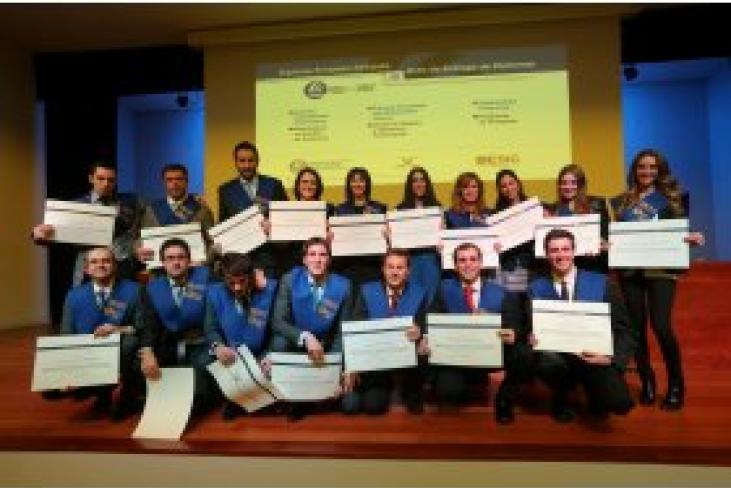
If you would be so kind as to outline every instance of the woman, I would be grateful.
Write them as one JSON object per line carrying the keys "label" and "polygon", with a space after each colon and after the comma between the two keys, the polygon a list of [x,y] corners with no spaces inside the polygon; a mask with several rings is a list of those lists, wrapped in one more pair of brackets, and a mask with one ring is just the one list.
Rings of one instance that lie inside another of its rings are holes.
{"label": "woman", "polygon": [[484,184],[478,175],[472,172],[466,172],[459,175],[455,183],[452,196],[452,206],[445,214],[445,221],[447,229],[456,229],[486,226],[486,219],[490,212],[484,202]]}
{"label": "woman", "polygon": [[[416,167],[409,170],[404,187],[404,195],[402,201],[395,207],[399,210],[404,210],[429,207],[442,207],[436,196],[428,173],[423,167]],[[439,255],[434,248],[414,249],[410,254],[410,275],[412,280],[426,289],[430,301],[434,298],[441,275],[441,264]]]}
{"label": "woman", "polygon": [[605,198],[587,195],[587,182],[584,170],[579,165],[571,164],[565,166],[559,171],[557,179],[557,201],[551,206],[550,215],[560,217],[590,214],[600,214],[601,255],[595,256],[580,256],[575,259],[578,267],[606,274],[608,270],[607,249],[607,244],[609,220],[609,215]]}
{"label": "woman", "polygon": [[[667,410],[679,410],[684,404],[684,385],[679,344],[672,329],[671,313],[676,286],[677,272],[666,270],[637,269],[624,271],[620,280],[632,323],[639,340],[635,361],[642,384],[640,403],[647,405],[655,402],[655,376],[650,364],[646,328],[648,312],[652,328],[660,346],[668,377],[668,389],[660,408]],[[679,184],[671,175],[668,163],[662,155],[653,149],[641,150],[634,158],[628,176],[628,190],[611,201],[616,219],[620,221],[635,221],[674,218],[683,218],[687,214],[682,202],[682,193]],[[691,233],[684,239],[692,245],[704,245],[704,236],[699,233]]]}
{"label": "woman", "polygon": [[[369,172],[364,167],[354,167],[348,171],[345,181],[345,201],[335,207],[335,215],[340,216],[372,214],[385,214],[387,209],[385,204],[371,199],[371,178]],[[380,280],[381,256],[355,256],[353,257],[339,257],[333,259],[333,264],[337,272],[349,278],[356,286],[366,282]]]}
{"label": "woman", "polygon": [[[498,282],[509,291],[521,293],[525,292],[535,264],[533,241],[530,241],[500,253],[500,269],[498,275]],[[496,174],[496,183],[497,197],[495,209],[496,213],[507,209],[515,205],[527,200],[521,181],[513,170],[503,169]]]}

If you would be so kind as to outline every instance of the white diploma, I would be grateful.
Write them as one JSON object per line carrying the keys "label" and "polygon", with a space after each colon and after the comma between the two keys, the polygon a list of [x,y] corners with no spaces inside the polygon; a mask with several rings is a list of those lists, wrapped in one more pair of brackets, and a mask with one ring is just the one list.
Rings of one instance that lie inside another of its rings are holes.
{"label": "white diploma", "polygon": [[395,318],[379,319],[360,321],[345,321],[341,323],[345,366],[346,371],[351,372],[386,370],[399,368],[414,367],[417,363],[415,343],[409,340],[406,335],[406,329],[413,324],[413,317],[399,317]]}
{"label": "white diploma", "polygon": [[498,334],[501,329],[501,315],[496,313],[480,313],[478,314],[428,314],[427,318],[428,328],[428,341],[430,350],[429,361],[432,364],[475,367],[503,367],[503,343]]}
{"label": "white diploma", "polygon": [[271,224],[270,239],[277,242],[304,241],[313,237],[326,237],[326,203],[322,201],[270,201],[269,206],[269,219]]}
{"label": "white diploma", "polygon": [[119,334],[111,334],[105,337],[94,338],[93,334],[50,336],[37,338],[35,358],[31,390],[38,391],[75,387],[116,384],[119,378],[120,338]]}
{"label": "white diploma", "polygon": [[573,302],[561,300],[532,300],[532,307],[533,333],[536,339],[537,343],[534,349],[539,350],[570,353],[591,352],[611,356],[613,355],[613,344],[611,326],[610,307],[609,303],[581,302]]}
{"label": "white diploma", "polygon": [[98,204],[71,202],[49,199],[45,202],[45,209],[43,223],[53,226],[54,232],[50,240],[58,242],[96,246],[108,246],[112,244],[115,221],[118,211],[117,207]]}
{"label": "white diploma", "polygon": [[178,238],[184,240],[190,246],[191,256],[191,261],[195,263],[201,263],[206,261],[206,249],[201,232],[201,225],[198,221],[193,223],[144,228],[141,231],[142,247],[154,250],[154,255],[152,260],[145,263],[148,269],[161,267],[162,263],[159,259],[159,252],[160,248],[165,241],[172,238]]}
{"label": "white diploma", "polygon": [[535,227],[535,257],[546,257],[544,246],[545,235],[552,229],[563,229],[572,233],[575,240],[575,255],[597,255],[600,251],[600,214],[587,214],[585,215],[580,215],[560,217],[551,217],[545,218]]}
{"label": "white diploma", "polygon": [[500,235],[500,242],[503,252],[534,239],[535,228],[543,219],[543,208],[538,198],[534,197],[529,199],[488,217],[487,224],[493,228],[491,229]]}
{"label": "white diploma", "polygon": [[173,368],[161,368],[161,377],[157,380],[147,380],[147,393],[145,407],[137,427],[131,436],[135,438],[179,440],[189,419],[193,403],[194,389],[194,369],[189,367],[177,367]]}
{"label": "white diploma", "polygon": [[442,210],[438,207],[428,207],[417,209],[388,211],[386,215],[391,234],[390,238],[392,248],[412,249],[428,247],[436,247],[439,243],[440,232],[442,225]]}
{"label": "white diploma", "polygon": [[353,216],[335,216],[329,218],[330,228],[333,234],[332,251],[333,256],[377,255],[386,253],[387,243],[383,233],[385,226],[385,214],[366,214]]}
{"label": "white diploma", "polygon": [[267,241],[267,237],[262,227],[262,223],[264,218],[258,205],[253,205],[247,209],[209,229],[208,233],[215,244],[219,244],[223,253],[232,252],[247,253],[259,247]]}
{"label": "white diploma", "polygon": [[252,412],[270,405],[279,399],[280,394],[267,378],[261,370],[257,360],[251,353],[246,346],[242,345],[237,350],[235,362],[229,366],[225,366],[218,361],[210,364],[207,368],[218,384],[226,398],[244,408],[247,412]]}
{"label": "white diploma", "polygon": [[315,401],[327,399],[334,397],[339,389],[342,366],[340,354],[326,354],[322,362],[314,363],[307,354],[297,353],[271,353],[267,356],[271,362],[271,381],[281,395],[281,399],[291,401]]}
{"label": "white diploma", "polygon": [[477,228],[446,230],[441,230],[442,254],[442,269],[449,270],[454,269],[454,250],[460,245],[464,243],[472,243],[476,245],[480,248],[482,255],[482,268],[495,268],[499,267],[499,254],[495,251],[494,244],[499,241],[499,235],[491,228],[486,227],[482,228]]}
{"label": "white diploma", "polygon": [[657,220],[630,222],[611,222],[609,229],[609,268],[669,268],[684,269],[689,267],[689,244],[683,240],[688,235],[689,227],[687,219],[669,219],[665,220]]}

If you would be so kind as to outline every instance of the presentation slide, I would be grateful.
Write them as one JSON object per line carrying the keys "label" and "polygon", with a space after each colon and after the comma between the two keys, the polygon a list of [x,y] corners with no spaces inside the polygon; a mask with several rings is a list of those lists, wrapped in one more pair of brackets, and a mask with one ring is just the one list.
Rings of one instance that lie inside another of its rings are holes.
{"label": "presentation slide", "polygon": [[513,168],[525,180],[554,179],[559,168],[571,160],[568,74],[566,70],[565,49],[561,45],[484,51],[415,54],[399,60],[335,60],[261,65],[257,67],[256,102],[256,138],[267,172],[283,179],[290,189],[297,171],[308,165],[318,170],[327,186],[344,184],[345,175],[352,166],[364,166],[370,171],[375,184],[402,184],[409,169],[416,165],[426,167],[435,183],[452,183],[460,172],[471,170],[490,180],[501,168]]}

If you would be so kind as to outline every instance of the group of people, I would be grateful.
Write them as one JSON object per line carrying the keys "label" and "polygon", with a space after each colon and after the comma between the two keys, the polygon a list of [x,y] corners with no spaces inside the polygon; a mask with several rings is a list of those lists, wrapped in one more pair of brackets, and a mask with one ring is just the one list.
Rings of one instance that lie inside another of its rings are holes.
{"label": "group of people", "polygon": [[[219,253],[213,245],[207,263],[192,263],[189,245],[181,239],[168,239],[158,251],[141,246],[138,229],[200,221],[204,235],[214,222],[213,214],[203,199],[187,192],[187,169],[178,163],[165,166],[162,175],[167,197],[142,206],[133,196],[117,193],[115,168],[95,163],[89,176],[92,191],[80,201],[118,207],[113,246],[87,249],[78,263],[74,286],[67,294],[61,324],[61,334],[121,335],[120,387],[116,402],[112,401],[115,385],[72,389],[45,394],[49,399],[71,395],[80,398],[96,397],[92,409],[121,419],[138,410],[145,379],[156,380],[166,366],[189,366],[195,369],[194,411],[212,408],[221,402],[221,393],[205,366],[216,360],[227,366],[236,359],[236,348],[244,344],[268,372],[267,352],[301,352],[317,363],[328,353],[342,352],[341,322],[411,316],[413,323],[405,332],[417,352],[419,363],[413,368],[363,373],[343,372],[338,405],[346,413],[384,414],[389,408],[394,390],[398,390],[409,413],[423,413],[425,392],[431,391],[439,406],[454,409],[484,390],[490,380],[498,383],[494,415],[498,423],[512,423],[521,385],[538,377],[552,390],[550,413],[560,423],[575,418],[568,397],[579,383],[585,388],[589,412],[596,415],[625,414],[635,406],[623,374],[633,357],[641,380],[640,404],[655,404],[656,380],[650,364],[647,342],[647,316],[659,342],[668,374],[668,386],[660,407],[670,411],[683,407],[685,391],[679,346],[672,328],[671,311],[678,272],[668,270],[646,269],[624,270],[609,278],[606,254],[610,215],[621,221],[685,217],[681,191],[664,157],[654,150],[643,150],[632,161],[625,192],[609,201],[588,194],[586,176],[579,165],[567,165],[558,173],[556,202],[544,205],[546,217],[596,213],[601,214],[602,254],[575,257],[576,241],[571,231],[552,229],[543,242],[529,242],[501,253],[498,271],[483,270],[481,249],[469,241],[454,249],[454,272],[442,271],[439,247],[410,251],[390,247],[383,256],[332,257],[329,238],[312,237],[301,245],[268,243],[247,254]],[[534,299],[610,303],[614,353],[611,357],[588,350],[576,355],[535,350],[536,340],[531,331],[530,303]],[[504,368],[490,369],[430,365],[427,313],[501,313]],[[521,180],[512,169],[496,173],[497,200],[492,210],[486,205],[484,182],[476,173],[464,172],[456,179],[450,207],[444,213],[444,227],[454,229],[487,226],[487,216],[527,200]],[[280,180],[260,173],[257,146],[245,140],[234,147],[233,158],[238,175],[218,188],[220,221],[258,204],[266,214],[267,202],[288,199]],[[326,206],[328,216],[385,213],[387,205],[372,199],[370,174],[361,166],[347,172],[344,203]],[[427,171],[417,166],[408,173],[399,210],[440,206]],[[293,194],[298,201],[321,200],[324,183],[315,168],[302,168],[296,176]],[[143,285],[136,282],[136,271],[157,252],[163,267]],[[54,227],[42,224],[32,230],[37,244],[52,240]],[[223,418],[229,421],[243,412],[237,404],[223,400]],[[293,402],[288,411],[292,418],[301,418],[313,405]],[[685,239],[691,244],[703,245],[703,235],[691,232]],[[534,245],[545,247],[546,261],[534,258]]]}

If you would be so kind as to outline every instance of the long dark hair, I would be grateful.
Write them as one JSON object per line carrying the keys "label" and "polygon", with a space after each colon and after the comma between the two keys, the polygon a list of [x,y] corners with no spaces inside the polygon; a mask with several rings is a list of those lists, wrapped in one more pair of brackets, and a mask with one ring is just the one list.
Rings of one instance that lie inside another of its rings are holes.
{"label": "long dark hair", "polygon": [[584,170],[579,165],[571,163],[561,168],[558,174],[556,183],[557,197],[556,205],[558,206],[561,202],[560,187],[562,178],[567,174],[571,174],[577,179],[577,195],[574,201],[574,211],[578,214],[584,214],[589,213],[590,207],[587,192],[587,182]]}
{"label": "long dark hair", "polygon": [[371,201],[371,178],[369,173],[365,167],[353,167],[348,172],[345,179],[345,194],[346,200],[351,206],[354,202],[354,198],[350,186],[351,179],[356,175],[360,175],[365,181],[365,195],[366,201]]}
{"label": "long dark hair", "polygon": [[313,168],[309,167],[305,167],[300,169],[296,176],[294,186],[294,194],[296,200],[300,200],[301,196],[300,194],[299,187],[300,179],[307,173],[311,174],[315,177],[316,183],[315,200],[320,200],[323,190],[323,184],[322,179],[318,172]]}
{"label": "long dark hair", "polygon": [[656,150],[648,148],[640,151],[634,157],[628,174],[627,181],[628,189],[622,196],[622,203],[620,208],[620,212],[626,208],[635,204],[639,201],[640,195],[637,186],[637,180],[636,175],[640,160],[649,156],[654,158],[657,164],[658,174],[655,183],[655,188],[668,199],[670,210],[674,216],[683,216],[685,212],[682,201],[682,190],[679,183],[671,174],[669,164],[666,158]]}
{"label": "long dark hair", "polygon": [[497,195],[495,210],[495,212],[505,210],[511,206],[511,202],[500,193],[500,182],[503,177],[509,176],[516,180],[518,187],[518,193],[519,201],[525,201],[527,198],[524,191],[522,182],[514,171],[510,169],[503,169],[498,172],[495,180]]}
{"label": "long dark hair", "polygon": [[423,199],[423,204],[425,207],[436,206],[441,206],[441,204],[436,197],[430,177],[427,171],[422,167],[417,166],[411,169],[407,175],[404,187],[404,195],[402,200],[397,207],[402,208],[415,208],[416,204],[416,197],[413,191],[413,179],[417,173],[421,173],[426,182],[426,192]]}

